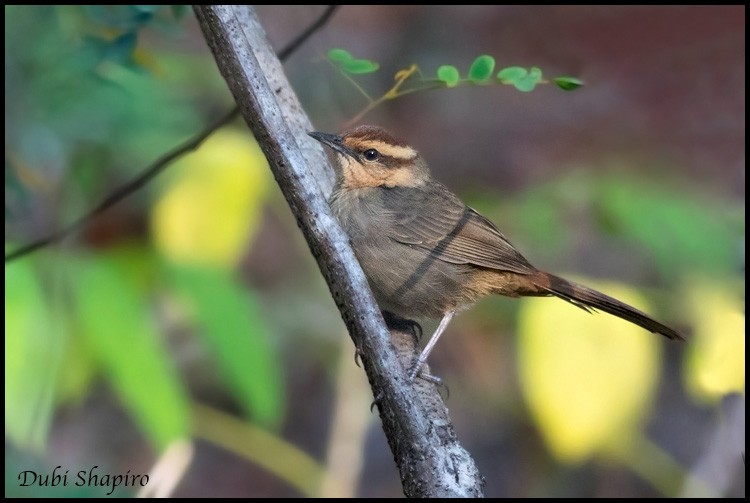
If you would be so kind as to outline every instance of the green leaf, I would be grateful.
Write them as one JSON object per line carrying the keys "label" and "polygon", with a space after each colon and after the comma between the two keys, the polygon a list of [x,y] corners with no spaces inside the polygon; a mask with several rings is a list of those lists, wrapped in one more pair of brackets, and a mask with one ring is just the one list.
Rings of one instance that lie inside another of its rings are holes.
{"label": "green leaf", "polygon": [[62,364],[63,333],[46,300],[41,284],[31,265],[33,261],[26,260],[15,263],[5,269],[5,427],[6,437],[22,448],[43,452],[53,412],[55,384]]}
{"label": "green leaf", "polygon": [[437,76],[439,80],[443,82],[449,87],[455,87],[458,83],[460,79],[460,75],[456,67],[451,65],[443,65],[438,68],[437,72]]}
{"label": "green leaf", "polygon": [[525,77],[528,73],[527,69],[517,66],[513,66],[504,68],[497,73],[497,78],[505,84],[513,84],[519,79]]}
{"label": "green leaf", "polygon": [[536,86],[537,82],[527,76],[515,82],[514,85],[516,89],[522,92],[531,92]]}
{"label": "green leaf", "polygon": [[735,215],[725,206],[702,195],[686,192],[675,191],[670,187],[656,187],[643,183],[616,178],[603,182],[597,193],[602,219],[627,236],[629,241],[639,241],[652,255],[662,274],[668,277],[675,277],[682,271],[729,274],[741,267],[737,254],[743,245],[743,218]]}
{"label": "green leaf", "polygon": [[366,59],[359,59],[355,58],[346,50],[338,48],[334,48],[329,50],[327,54],[328,59],[334,63],[345,72],[353,74],[360,74],[371,73],[379,69],[379,64],[373,61]]}
{"label": "green leaf", "polygon": [[520,91],[525,92],[529,92],[533,90],[536,86],[542,79],[542,71],[537,67],[532,67],[527,75],[517,80],[513,85]]}
{"label": "green leaf", "polygon": [[497,78],[504,84],[513,85],[520,91],[525,92],[531,92],[542,79],[542,71],[537,67],[533,67],[529,70],[522,67],[515,66],[513,67],[507,67],[503,69],[497,74]]}
{"label": "green leaf", "polygon": [[328,51],[327,56],[329,60],[340,63],[343,62],[350,61],[354,58],[349,52],[343,49],[337,48],[333,48]]}
{"label": "green leaf", "polygon": [[577,78],[573,77],[558,77],[554,79],[554,83],[561,89],[567,91],[571,91],[575,90],[584,85],[583,81]]}
{"label": "green leaf", "polygon": [[472,82],[477,83],[485,82],[492,76],[495,65],[495,59],[489,55],[481,55],[474,60],[469,70],[469,78]]}
{"label": "green leaf", "polygon": [[340,63],[341,68],[345,71],[352,74],[362,74],[375,72],[379,68],[379,64],[375,62],[365,59],[352,59],[354,60],[344,61]]}
{"label": "green leaf", "polygon": [[195,313],[196,321],[200,328],[200,334],[217,360],[221,376],[242,407],[253,419],[267,426],[277,427],[283,417],[284,392],[282,372],[278,356],[273,349],[271,332],[265,322],[256,299],[230,275],[214,268],[181,267],[173,269],[173,279],[184,300],[188,302],[190,311]]}
{"label": "green leaf", "polygon": [[72,265],[75,279],[73,283],[76,313],[88,345],[109,378],[114,389],[153,443],[162,448],[176,439],[187,438],[190,434],[188,399],[166,350],[160,342],[154,322],[151,317],[151,308],[142,289],[138,287],[138,279],[128,268],[127,255],[91,256]]}

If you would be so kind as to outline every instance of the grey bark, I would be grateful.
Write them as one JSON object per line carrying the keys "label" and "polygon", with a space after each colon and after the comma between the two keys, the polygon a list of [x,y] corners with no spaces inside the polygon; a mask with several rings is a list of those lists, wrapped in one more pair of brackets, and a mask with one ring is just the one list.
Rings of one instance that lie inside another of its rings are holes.
{"label": "grey bark", "polygon": [[321,146],[305,133],[314,129],[286,78],[280,63],[267,40],[253,9],[245,6],[194,6],[199,23],[218,65],[246,121],[259,143],[320,268],[360,355],[378,406],[384,430],[400,473],[404,492],[408,497],[482,497],[483,481],[471,457],[458,442],[446,408],[434,386],[420,380],[410,384],[406,371],[415,357],[412,334],[396,331],[389,333],[345,233],[331,213],[327,201],[334,178],[334,172]]}

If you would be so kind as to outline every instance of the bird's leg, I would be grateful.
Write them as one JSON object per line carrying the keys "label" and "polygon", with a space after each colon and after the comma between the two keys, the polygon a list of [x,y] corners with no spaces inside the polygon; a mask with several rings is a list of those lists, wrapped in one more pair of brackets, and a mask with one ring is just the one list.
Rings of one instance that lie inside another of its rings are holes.
{"label": "bird's leg", "polygon": [[409,374],[409,378],[413,381],[420,372],[422,368],[441,335],[445,330],[455,313],[455,311],[448,311],[442,319],[439,325],[417,359]]}

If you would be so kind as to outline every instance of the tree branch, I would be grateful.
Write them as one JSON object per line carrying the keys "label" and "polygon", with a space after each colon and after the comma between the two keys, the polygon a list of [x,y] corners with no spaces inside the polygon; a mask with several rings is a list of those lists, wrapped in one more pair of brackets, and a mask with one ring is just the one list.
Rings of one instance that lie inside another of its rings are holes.
{"label": "tree branch", "polygon": [[320,145],[305,134],[312,128],[284,74],[280,63],[273,53],[252,8],[236,6],[194,6],[199,23],[218,65],[246,121],[259,143],[322,272],[356,346],[360,352],[380,413],[385,433],[399,469],[405,494],[410,497],[482,496],[483,482],[472,459],[458,443],[445,407],[435,387],[424,382],[410,383],[405,370],[412,362],[414,351],[412,336],[404,332],[389,333],[345,233],[331,213],[325,196],[330,192],[333,170]]}
{"label": "tree branch", "polygon": [[[118,203],[144,186],[153,178],[159,174],[174,161],[182,156],[195,150],[214,132],[236,118],[239,114],[239,109],[235,106],[232,110],[197,134],[163,155],[134,178],[109,194],[94,208],[67,226],[49,235],[22,246],[5,255],[5,264],[37,251],[42,248],[59,242],[80,228],[88,224],[99,215]],[[278,53],[278,58],[283,61],[296,51],[309,37],[328,22],[338,6],[332,5],[327,7],[319,17],[307,28],[297,36]]]}

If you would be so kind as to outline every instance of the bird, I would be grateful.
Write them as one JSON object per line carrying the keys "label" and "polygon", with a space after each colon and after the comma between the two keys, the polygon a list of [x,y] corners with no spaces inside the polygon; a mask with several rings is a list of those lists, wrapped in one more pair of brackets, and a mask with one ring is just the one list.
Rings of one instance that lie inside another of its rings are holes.
{"label": "bird", "polygon": [[349,237],[352,247],[381,310],[399,319],[440,318],[440,323],[411,368],[408,376],[412,381],[419,375],[432,350],[456,313],[471,306],[476,300],[491,294],[513,297],[555,296],[588,312],[603,311],[673,340],[683,340],[680,333],[636,308],[598,291],[537,269],[516,249],[495,224],[467,205],[447,187],[432,177],[426,161],[416,149],[381,127],[361,125],[340,135],[315,131],[307,134],[335,152],[336,161],[336,180],[329,201],[330,207]]}

